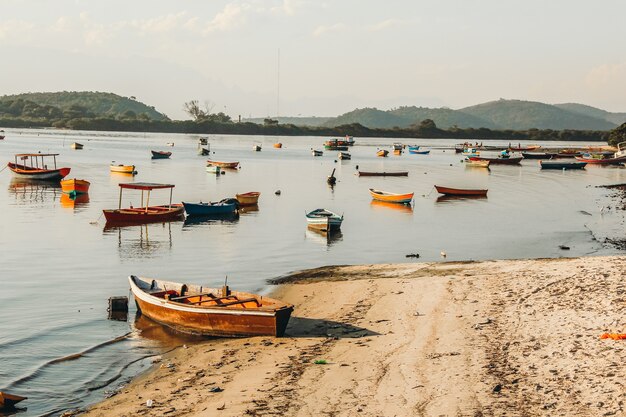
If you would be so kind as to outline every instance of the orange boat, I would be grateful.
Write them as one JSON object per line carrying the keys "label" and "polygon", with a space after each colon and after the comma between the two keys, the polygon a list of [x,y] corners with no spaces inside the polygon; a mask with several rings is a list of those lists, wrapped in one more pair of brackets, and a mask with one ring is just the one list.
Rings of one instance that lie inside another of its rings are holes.
{"label": "orange boat", "polygon": [[275,148],[282,148],[282,143],[278,142],[280,143],[276,143],[272,146]]}
{"label": "orange boat", "polygon": [[457,196],[486,196],[488,191],[487,189],[458,189],[439,186],[435,185],[436,190],[441,194]]}
{"label": "orange boat", "polygon": [[387,156],[389,152],[390,151],[384,150],[378,150],[380,151],[376,151],[378,152],[376,153],[378,157],[387,157]]}
{"label": "orange boat", "polygon": [[11,409],[15,407],[15,404],[27,399],[27,397],[9,394],[5,392],[0,391],[0,410],[7,409]]}
{"label": "orange boat", "polygon": [[402,204],[410,204],[413,199],[414,193],[401,194],[391,193],[373,189],[369,189],[371,195],[374,200]]}
{"label": "orange boat", "polygon": [[222,168],[226,168],[235,169],[238,167],[239,163],[238,161],[232,162],[215,161],[211,160],[207,160],[207,166],[210,165],[217,166]]}
{"label": "orange boat", "polygon": [[138,308],[142,314],[162,324],[184,332],[204,335],[233,337],[250,336],[283,336],[294,306],[272,298],[249,293],[231,291],[226,284],[220,289],[134,276],[129,276],[131,290]]}
{"label": "orange boat", "polygon": [[[182,204],[172,204],[172,191],[175,186],[170,184],[142,183],[120,183],[119,209],[102,210],[108,224],[141,224],[166,221],[179,219],[184,216],[184,208]],[[141,207],[122,208],[122,193],[123,189],[130,189],[141,190]],[[170,189],[170,200],[168,205],[149,206],[150,200],[150,192],[155,189]],[[147,191],[147,198],[145,207],[143,204],[144,191]]]}
{"label": "orange boat", "polygon": [[75,179],[70,179],[62,180],[61,183],[62,192],[70,195],[87,194],[90,186],[90,182],[81,179],[77,179],[73,178]]}
{"label": "orange boat", "polygon": [[[15,162],[10,162],[7,164],[10,170],[14,173],[16,177],[33,179],[36,180],[59,180],[68,175],[71,169],[69,168],[56,168],[56,157],[60,154],[49,154],[36,153],[32,154],[15,154]],[[53,157],[54,169],[48,169],[47,165],[44,161],[44,157]],[[18,164],[18,159],[23,163]]]}
{"label": "orange boat", "polygon": [[240,206],[250,206],[257,205],[260,194],[260,192],[247,192],[249,193],[237,194],[236,193],[236,198],[239,203]]}
{"label": "orange boat", "polygon": [[398,156],[402,154],[402,149],[394,149],[393,151],[394,155],[398,155]]}

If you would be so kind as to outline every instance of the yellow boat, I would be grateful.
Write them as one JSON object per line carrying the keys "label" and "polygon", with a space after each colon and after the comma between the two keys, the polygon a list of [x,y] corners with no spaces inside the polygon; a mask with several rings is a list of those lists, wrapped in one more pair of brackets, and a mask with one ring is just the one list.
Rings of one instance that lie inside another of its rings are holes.
{"label": "yellow boat", "polygon": [[110,172],[122,173],[129,174],[136,174],[135,167],[134,165],[121,165],[123,164],[116,165],[112,165],[114,164],[110,165]]}
{"label": "yellow boat", "polygon": [[260,194],[259,192],[248,192],[246,193],[240,194],[236,194],[236,198],[238,201],[240,206],[248,206],[257,205]]}
{"label": "yellow boat", "polygon": [[466,166],[472,167],[476,167],[489,168],[490,162],[489,160],[474,160],[468,159],[470,160],[466,160]]}
{"label": "yellow boat", "polygon": [[399,194],[382,191],[374,189],[369,189],[371,195],[374,200],[392,203],[406,204],[410,204],[413,198],[414,193]]}

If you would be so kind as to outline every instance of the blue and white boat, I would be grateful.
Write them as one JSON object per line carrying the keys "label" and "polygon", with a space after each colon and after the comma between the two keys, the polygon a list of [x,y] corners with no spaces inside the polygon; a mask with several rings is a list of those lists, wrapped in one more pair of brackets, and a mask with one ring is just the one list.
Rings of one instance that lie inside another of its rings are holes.
{"label": "blue and white boat", "polygon": [[425,155],[430,153],[430,150],[417,150],[409,149],[409,153],[414,154],[416,154]]}
{"label": "blue and white boat", "polygon": [[191,203],[183,202],[184,209],[188,216],[205,216],[217,214],[223,214],[234,213],[237,209],[237,201],[229,201],[232,199],[228,199],[217,202],[207,202]]}
{"label": "blue and white boat", "polygon": [[312,211],[306,214],[307,224],[308,222],[308,227],[318,230],[326,232],[331,232],[340,229],[343,219],[343,215],[339,215],[326,209],[321,208]]}

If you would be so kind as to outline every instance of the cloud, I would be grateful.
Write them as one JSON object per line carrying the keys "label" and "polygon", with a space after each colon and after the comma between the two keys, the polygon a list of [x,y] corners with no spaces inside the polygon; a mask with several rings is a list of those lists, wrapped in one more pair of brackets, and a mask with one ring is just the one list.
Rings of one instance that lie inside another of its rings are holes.
{"label": "cloud", "polygon": [[376,24],[369,26],[368,29],[370,31],[380,31],[385,30],[391,28],[400,26],[404,24],[404,21],[396,19],[387,19]]}
{"label": "cloud", "polygon": [[130,26],[136,28],[143,33],[165,33],[175,31],[181,27],[185,27],[188,22],[195,19],[187,17],[187,12],[183,11],[178,13],[155,17],[150,19],[134,20],[130,22]]}
{"label": "cloud", "polygon": [[621,63],[601,65],[593,68],[588,72],[585,80],[587,84],[593,87],[601,87],[616,84],[626,83],[626,62]]}
{"label": "cloud", "polygon": [[247,3],[235,4],[230,3],[225,6],[223,10],[218,13],[205,27],[203,32],[206,34],[217,31],[228,31],[244,24],[247,20],[247,15],[252,9],[251,5]]}
{"label": "cloud", "polygon": [[29,36],[35,28],[35,26],[33,23],[21,20],[8,20],[0,23],[0,41],[5,40],[11,38],[15,40],[23,40]]}
{"label": "cloud", "polygon": [[332,25],[326,26],[324,26],[324,25],[316,27],[312,33],[313,36],[317,37],[328,34],[329,33],[334,33],[342,31],[346,29],[346,25],[342,23],[337,23]]}

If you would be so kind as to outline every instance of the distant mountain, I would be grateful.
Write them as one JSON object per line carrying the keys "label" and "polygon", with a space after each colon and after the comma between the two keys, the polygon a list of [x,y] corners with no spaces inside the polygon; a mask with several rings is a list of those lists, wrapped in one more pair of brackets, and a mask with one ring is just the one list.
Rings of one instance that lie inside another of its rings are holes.
{"label": "distant mountain", "polygon": [[565,110],[575,113],[589,116],[605,120],[612,123],[616,125],[620,125],[626,122],[626,113],[614,113],[610,112],[590,106],[576,103],[564,103],[562,104],[555,104],[554,106],[558,107]]}
{"label": "distant mountain", "polygon": [[143,114],[152,120],[168,120],[167,116],[157,111],[154,107],[146,105],[136,100],[132,97],[128,98],[111,93],[95,92],[65,92],[32,93],[28,93],[13,95],[8,95],[0,97],[0,101],[10,101],[21,100],[35,103],[41,106],[48,106],[57,108],[62,111],[67,111],[78,106],[86,113],[90,113],[97,116],[118,117],[133,115],[138,116]]}
{"label": "distant mountain", "polygon": [[411,124],[417,124],[426,119],[432,119],[438,128],[447,129],[454,126],[466,128],[479,128],[483,127],[490,128],[496,128],[491,122],[475,116],[447,108],[430,108],[410,106],[404,106],[395,109],[389,110],[388,113],[405,118]]}
{"label": "distant mountain", "polygon": [[383,128],[406,127],[415,122],[414,120],[405,118],[404,116],[395,115],[387,111],[379,110],[375,108],[364,108],[362,109],[356,109],[352,111],[331,119],[323,125],[327,127],[332,127],[357,123],[369,128]]}

